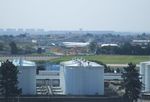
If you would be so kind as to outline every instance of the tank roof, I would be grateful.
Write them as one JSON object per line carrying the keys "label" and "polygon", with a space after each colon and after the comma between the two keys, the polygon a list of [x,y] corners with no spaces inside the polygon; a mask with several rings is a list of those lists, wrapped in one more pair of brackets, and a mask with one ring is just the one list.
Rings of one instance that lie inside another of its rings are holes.
{"label": "tank roof", "polygon": [[[36,66],[35,62],[25,60],[19,59],[16,59],[12,60],[12,63],[16,66]],[[0,65],[1,67],[1,63],[0,61]]]}
{"label": "tank roof", "polygon": [[12,61],[14,65],[19,66],[36,66],[35,62],[25,60],[19,59],[15,59]]}
{"label": "tank roof", "polygon": [[142,63],[150,63],[150,61],[146,61],[144,62],[139,62]]}
{"label": "tank roof", "polygon": [[77,66],[81,66],[88,67],[88,66],[95,67],[102,67],[102,65],[98,64],[95,62],[87,61],[79,59],[74,59],[76,60],[73,60],[62,62],[59,64],[66,66],[75,66],[73,67]]}

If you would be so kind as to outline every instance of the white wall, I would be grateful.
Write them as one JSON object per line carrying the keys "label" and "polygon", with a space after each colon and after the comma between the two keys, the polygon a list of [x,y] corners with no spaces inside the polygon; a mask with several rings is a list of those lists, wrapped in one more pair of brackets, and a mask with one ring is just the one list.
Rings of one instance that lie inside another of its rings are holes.
{"label": "white wall", "polygon": [[[45,84],[45,80],[48,80],[49,85],[53,85],[54,84],[53,80],[59,80],[60,82],[60,75],[59,77],[60,72],[58,71],[49,71],[45,70],[47,71],[39,71],[39,73],[40,74],[36,75],[36,85],[39,86],[44,85]],[[59,86],[61,85],[56,85]]]}
{"label": "white wall", "polygon": [[122,73],[104,73],[104,80],[112,80],[117,79],[118,80],[122,80],[122,76],[121,78]]}

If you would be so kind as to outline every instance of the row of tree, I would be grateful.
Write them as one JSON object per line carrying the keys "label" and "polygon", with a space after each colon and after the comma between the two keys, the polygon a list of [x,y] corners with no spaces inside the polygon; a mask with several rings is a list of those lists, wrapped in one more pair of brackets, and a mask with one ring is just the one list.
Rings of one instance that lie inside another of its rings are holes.
{"label": "row of tree", "polygon": [[111,46],[99,47],[96,42],[92,42],[89,46],[90,53],[99,54],[112,54],[127,55],[150,55],[150,47],[149,43],[148,45],[133,45],[130,43],[125,43],[119,46]]}
{"label": "row of tree", "polygon": [[[33,49],[33,46],[29,45],[24,46],[22,47],[23,46],[19,47],[17,46],[16,42],[12,41],[9,43],[10,52],[12,55],[23,54],[29,54],[36,53],[40,54],[44,52],[46,50],[43,50],[43,49],[39,47],[38,49],[37,47],[37,51],[34,47]],[[4,43],[0,43],[0,51],[9,51],[7,46],[7,48],[5,48],[6,46]]]}

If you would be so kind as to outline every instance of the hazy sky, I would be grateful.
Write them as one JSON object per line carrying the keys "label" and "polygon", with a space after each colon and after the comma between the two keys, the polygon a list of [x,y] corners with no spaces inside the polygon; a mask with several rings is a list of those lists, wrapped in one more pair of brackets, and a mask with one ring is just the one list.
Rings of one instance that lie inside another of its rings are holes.
{"label": "hazy sky", "polygon": [[83,28],[83,30],[105,30],[126,31],[134,31],[136,32],[141,31],[150,32],[150,0],[0,0],[0,28],[42,28],[52,30],[78,30],[79,28]]}

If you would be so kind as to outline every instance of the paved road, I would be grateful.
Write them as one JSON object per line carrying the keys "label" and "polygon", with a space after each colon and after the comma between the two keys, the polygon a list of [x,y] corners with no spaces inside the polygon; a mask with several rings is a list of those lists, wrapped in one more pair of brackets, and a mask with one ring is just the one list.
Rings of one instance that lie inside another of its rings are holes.
{"label": "paved road", "polygon": [[[128,64],[107,64],[107,66],[109,66],[113,68],[123,68],[128,66]],[[138,65],[137,63],[136,67],[140,67],[139,63]]]}
{"label": "paved road", "polygon": [[139,98],[138,102],[150,102],[150,100],[140,100]]}
{"label": "paved road", "polygon": [[14,59],[18,59],[21,58],[25,60],[48,60],[58,58],[61,56],[0,56],[0,60],[4,61],[8,59],[10,60]]}

